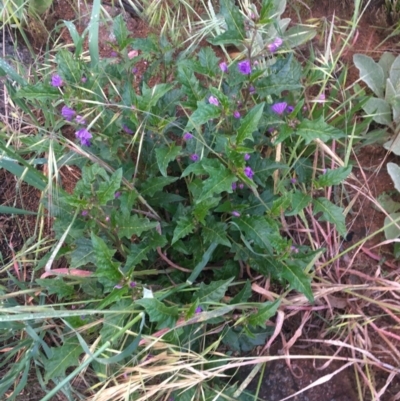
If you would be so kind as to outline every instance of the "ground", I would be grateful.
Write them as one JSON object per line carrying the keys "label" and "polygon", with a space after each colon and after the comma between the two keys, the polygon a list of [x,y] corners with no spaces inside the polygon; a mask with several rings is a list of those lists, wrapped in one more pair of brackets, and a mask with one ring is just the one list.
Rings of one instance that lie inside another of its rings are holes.
{"label": "ground", "polygon": [[[344,361],[334,360],[324,369],[325,360],[308,359],[304,358],[293,359],[290,364],[283,359],[268,363],[261,379],[259,397],[266,401],[275,401],[290,398],[299,401],[355,401],[360,399],[356,383],[356,370],[352,364],[340,371],[345,365]],[[398,268],[398,262],[393,259],[393,250],[391,244],[371,249],[384,240],[383,235],[376,235],[365,243],[362,248],[358,247],[351,251],[346,258],[340,259],[333,273],[336,279],[345,281],[352,279],[364,282],[362,274],[372,275],[380,269],[384,269],[387,276],[391,278]],[[368,54],[376,58],[384,51],[398,51],[396,37],[382,44],[388,33],[382,27],[386,22],[380,6],[383,2],[373,1],[359,23],[357,35],[342,56],[343,63],[351,64],[353,55],[357,53]],[[393,191],[393,184],[385,168],[387,161],[396,161],[397,157],[390,155],[380,146],[359,147],[352,159],[355,165],[354,174],[374,198],[384,193]],[[360,196],[353,206],[353,212],[348,218],[349,232],[355,233],[350,241],[342,244],[346,249],[383,226],[384,214],[377,210],[376,206],[365,198]],[[326,341],[331,338],[326,333],[328,325],[324,325],[318,311],[315,316],[308,317],[308,328],[303,330],[302,337],[289,349],[290,355],[333,355],[337,349]],[[5,260],[12,258],[11,243],[14,250],[19,250],[34,231],[34,218],[24,217],[11,217],[4,215],[0,217],[0,229],[3,234],[0,243],[0,249]],[[302,7],[300,14],[296,14],[293,8],[289,8],[288,15],[292,18],[306,20],[310,18],[331,21],[335,19],[344,23],[351,13],[351,5],[344,1],[314,0],[309,9]],[[28,186],[21,186],[20,193],[15,193],[14,177],[0,169],[0,201],[2,205],[13,206],[35,211],[39,203],[38,193]],[[284,344],[295,334],[299,324],[307,312],[303,316],[297,315],[292,320],[286,319],[282,333],[270,350],[270,355],[281,355]],[[51,21],[75,19],[75,11],[67,1],[59,0],[54,2],[54,8],[51,13]],[[126,19],[130,31],[137,37],[146,37],[151,30],[144,22],[127,14]],[[395,378],[389,385],[382,401],[396,400],[400,390],[400,378]],[[103,24],[100,42],[102,46],[100,52],[102,56],[109,56],[113,48],[109,44],[109,30]],[[71,190],[78,177],[74,174],[69,175],[67,170],[63,178],[64,189]],[[389,374],[383,370],[379,370],[375,385],[378,389],[383,387]],[[33,394],[21,394],[20,400],[40,400],[42,396],[39,389]],[[331,379],[304,392],[300,391],[325,376],[331,374]],[[349,85],[358,79],[358,71],[351,66],[348,78]],[[89,11],[83,7],[82,12],[83,17],[77,29],[81,32],[85,26],[85,14]],[[247,389],[255,391],[258,385],[260,376],[258,374]],[[320,312],[324,319],[334,319],[332,311]],[[378,347],[385,340],[378,336],[370,340]],[[350,351],[343,350],[336,355],[344,358],[352,356]],[[68,31],[64,29],[61,33],[62,40],[70,42]],[[245,380],[249,372],[245,370],[239,375],[240,383]],[[107,6],[107,11],[111,14],[120,12],[118,8]],[[34,41],[37,51],[43,44],[38,36]],[[356,304],[353,313],[359,313],[366,306]],[[146,68],[146,64],[140,64],[138,73],[139,77]],[[382,360],[391,364],[390,356],[382,354]],[[337,303],[334,313],[338,314],[342,313],[341,306]],[[348,187],[350,197],[356,196],[356,192]],[[312,343],[305,340],[319,339],[321,343]],[[318,36],[314,41],[316,48],[320,45]],[[336,35],[335,40],[341,41],[340,35]],[[350,265],[353,273],[347,275]],[[385,325],[385,320],[380,320],[379,324]],[[377,349],[371,345],[371,350]],[[52,235],[49,227],[48,234]]]}

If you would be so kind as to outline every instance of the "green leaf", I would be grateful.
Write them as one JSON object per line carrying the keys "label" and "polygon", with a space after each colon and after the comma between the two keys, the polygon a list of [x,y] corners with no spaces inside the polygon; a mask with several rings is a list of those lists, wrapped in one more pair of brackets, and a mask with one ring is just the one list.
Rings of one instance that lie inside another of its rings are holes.
{"label": "green leaf", "polygon": [[360,72],[360,77],[375,94],[375,95],[382,99],[384,96],[385,81],[384,72],[381,66],[377,63],[370,57],[365,55],[359,54],[355,54],[353,57],[353,61],[356,67]]}
{"label": "green leaf", "polygon": [[143,96],[140,103],[140,108],[144,111],[150,111],[156,104],[160,98],[170,91],[174,87],[170,84],[157,84],[150,88],[146,83],[143,83],[142,92]]}
{"label": "green leaf", "polygon": [[213,281],[208,285],[201,283],[198,291],[193,294],[193,301],[198,300],[199,304],[211,302],[219,302],[223,298],[229,287],[229,284],[233,281],[233,277],[227,280]]}
{"label": "green leaf", "polygon": [[178,82],[182,84],[184,93],[189,97],[187,98],[193,102],[189,104],[192,107],[196,107],[198,101],[204,98],[204,90],[201,85],[199,81],[194,74],[193,68],[191,64],[188,60],[184,60],[178,64],[177,73],[177,78]]}
{"label": "green leaf", "polygon": [[292,210],[293,211],[287,212],[285,212],[285,216],[294,216],[296,215],[307,206],[312,201],[312,197],[308,195],[298,191],[297,191],[292,194],[291,200]]}
{"label": "green leaf", "polygon": [[269,237],[274,234],[276,230],[264,217],[260,216],[243,216],[234,220],[235,222],[240,229],[244,232],[247,239],[253,241],[260,247],[271,254],[272,251],[271,243]]}
{"label": "green leaf", "polygon": [[128,217],[121,215],[117,222],[118,226],[117,225],[118,231],[118,237],[121,238],[123,237],[130,238],[134,235],[139,236],[145,231],[147,231],[157,227],[158,223],[156,222],[152,222],[147,218],[140,217],[136,214]]}
{"label": "green leaf", "polygon": [[397,164],[390,162],[388,163],[387,164],[387,169],[390,176],[394,184],[396,190],[400,192],[400,166],[397,165]]}
{"label": "green leaf", "polygon": [[284,39],[285,45],[293,49],[313,39],[316,35],[317,31],[313,27],[304,25],[297,25],[292,27],[285,32]]}
{"label": "green leaf", "polygon": [[231,247],[231,244],[226,235],[227,229],[227,225],[222,222],[216,222],[213,217],[209,217],[206,224],[202,228],[202,234],[205,244],[217,243],[226,246]]}
{"label": "green leaf", "polygon": [[248,320],[248,324],[254,327],[260,326],[261,327],[265,327],[266,323],[269,319],[275,315],[280,305],[280,301],[279,299],[273,302],[266,302],[262,304],[260,304],[258,311],[258,312],[250,316]]}
{"label": "green leaf", "polygon": [[314,214],[322,212],[322,216],[318,219],[321,221],[327,221],[331,223],[335,224],[338,231],[342,236],[345,236],[347,232],[345,222],[345,217],[343,214],[343,209],[337,206],[332,203],[327,199],[321,197],[313,200],[314,210]]}
{"label": "green leaf", "polygon": [[41,191],[44,191],[46,187],[45,177],[31,166],[29,165],[22,166],[14,161],[6,158],[5,156],[0,159],[0,167],[5,169],[14,175],[19,179],[23,180],[23,181]]}
{"label": "green leaf", "polygon": [[128,40],[129,33],[127,29],[126,24],[121,13],[118,16],[114,18],[113,25],[113,32],[116,39],[119,47],[121,50],[125,48],[129,41]]}
{"label": "green leaf", "polygon": [[389,52],[384,52],[380,58],[378,62],[378,64],[382,67],[384,74],[384,80],[386,81],[389,76],[389,72],[392,65],[396,57],[391,53]]}
{"label": "green leaf", "polygon": [[177,146],[173,143],[171,143],[168,147],[164,147],[158,148],[155,150],[156,158],[159,169],[161,173],[164,177],[167,177],[167,168],[169,164],[173,159],[174,161],[179,154],[180,154],[181,150],[181,146]]}
{"label": "green leaf", "polygon": [[185,131],[192,131],[195,129],[199,129],[202,125],[206,123],[210,120],[219,117],[221,113],[220,107],[210,104],[206,104],[203,102],[198,102],[198,107],[189,118]]}
{"label": "green leaf", "polygon": [[102,327],[100,331],[100,334],[103,344],[111,339],[125,324],[125,322],[130,315],[125,312],[130,308],[132,308],[132,300],[128,299],[123,299],[109,306],[109,310],[116,313],[108,313],[104,314],[104,318]]}
{"label": "green leaf", "polygon": [[212,243],[207,250],[203,255],[202,259],[195,267],[189,278],[188,278],[186,282],[191,285],[192,285],[194,281],[195,281],[202,271],[208,262],[210,260],[217,245],[216,243]]}
{"label": "green leaf", "polygon": [[194,200],[197,205],[207,199],[224,192],[232,193],[232,183],[237,180],[236,176],[228,169],[224,165],[220,164],[216,167],[206,165],[203,166],[209,175],[209,178],[203,182],[202,192],[197,199]]}
{"label": "green leaf", "polygon": [[28,215],[37,215],[37,213],[32,211],[25,210],[17,208],[5,206],[0,206],[0,214],[9,214]]}
{"label": "green leaf", "polygon": [[339,139],[345,136],[344,132],[331,126],[325,122],[322,116],[317,120],[311,120],[305,119],[301,122],[297,128],[297,134],[305,139],[306,144],[308,144],[314,140],[319,139],[324,142],[335,139]]}
{"label": "green leaf", "polygon": [[244,141],[247,139],[253,140],[253,132],[257,131],[259,122],[263,112],[264,106],[264,101],[263,103],[258,104],[251,109],[246,115],[243,119],[239,128],[237,132],[236,145],[243,145]]}
{"label": "green leaf", "polygon": [[210,43],[215,46],[218,46],[232,44],[230,45],[238,46],[242,45],[243,41],[241,33],[237,32],[238,31],[229,30],[214,38],[210,38],[206,40]]}
{"label": "green leaf", "polygon": [[252,294],[251,283],[248,279],[245,284],[240,291],[235,297],[231,299],[230,304],[231,305],[240,304],[248,301]]}
{"label": "green leaf", "polygon": [[[379,195],[377,199],[379,203],[387,213],[391,214],[392,213],[398,212],[400,209],[400,202],[396,202],[390,195],[384,192],[383,193]],[[379,210],[379,208],[376,209]]]}
{"label": "green leaf", "polygon": [[230,0],[220,0],[221,7],[220,11],[224,18],[228,29],[228,31],[236,32],[243,41],[246,37],[244,21],[244,17],[236,5],[234,1]]}
{"label": "green leaf", "polygon": [[217,196],[215,197],[209,198],[198,204],[194,206],[193,212],[193,216],[201,223],[205,226],[205,218],[210,212],[210,211],[218,205],[221,199],[222,198]]}
{"label": "green leaf", "polygon": [[62,346],[56,347],[51,347],[52,355],[47,361],[44,365],[45,371],[45,380],[46,382],[54,378],[65,376],[65,372],[68,368],[79,365],[79,357],[82,352],[82,348],[77,338],[73,338],[67,339]]}
{"label": "green leaf", "polygon": [[400,58],[398,55],[391,65],[390,71],[389,73],[389,77],[392,84],[397,90],[398,91],[400,83]]}
{"label": "green leaf", "polygon": [[148,254],[154,250],[158,247],[162,247],[166,245],[167,239],[159,234],[155,231],[152,231],[147,238],[143,240],[143,238],[139,244],[130,244],[130,251],[128,254],[126,264],[124,268],[122,269],[125,275],[129,274],[138,264],[145,260],[148,260]]}
{"label": "green leaf", "polygon": [[214,50],[210,47],[202,47],[198,54],[200,64],[203,68],[202,69],[204,74],[210,76],[208,77],[213,77],[219,72],[218,63],[219,59],[216,56]]}
{"label": "green leaf", "polygon": [[[386,239],[390,240],[392,239],[396,239],[400,237],[400,213],[392,213],[388,215],[390,216],[386,216],[384,222],[384,231]],[[397,220],[398,218],[397,224],[391,224],[393,220]]]}
{"label": "green leaf", "polygon": [[380,124],[385,125],[390,125],[392,122],[392,112],[390,104],[383,99],[372,97],[363,105],[363,109],[368,115],[372,117],[374,121]]}
{"label": "green leaf", "polygon": [[53,2],[53,0],[30,0],[28,9],[31,16],[34,16],[43,14],[49,9]]}
{"label": "green leaf", "polygon": [[83,237],[75,241],[75,245],[76,247],[71,254],[71,263],[69,267],[76,268],[90,264],[95,264],[96,260],[95,253],[94,253],[92,241],[88,238]]}
{"label": "green leaf", "polygon": [[9,63],[7,63],[4,59],[0,57],[0,76],[6,75],[10,77],[13,81],[17,82],[19,85],[23,86],[27,85],[27,81],[22,77],[11,67]]}
{"label": "green leaf", "polygon": [[340,167],[332,170],[328,170],[325,174],[319,176],[318,180],[316,180],[316,185],[319,187],[325,187],[330,186],[337,185],[345,180],[350,174],[352,170],[352,166],[348,166],[346,167]]}
{"label": "green leaf", "polygon": [[142,195],[148,195],[152,197],[157,192],[161,191],[165,186],[170,184],[178,180],[178,177],[154,177],[145,181],[140,191]]}
{"label": "green leaf", "polygon": [[107,245],[104,240],[96,236],[92,231],[91,238],[96,259],[96,275],[99,279],[100,283],[104,285],[106,290],[111,290],[120,280],[122,276],[118,269],[119,263],[113,261],[113,256],[116,250],[112,249],[109,249]]}
{"label": "green leaf", "polygon": [[105,205],[109,201],[113,200],[115,198],[115,194],[121,185],[122,177],[122,168],[120,168],[114,172],[110,178],[110,180],[105,182],[101,182],[98,189],[97,193],[97,197],[100,204]]}
{"label": "green leaf", "polygon": [[292,288],[304,294],[311,303],[314,299],[311,287],[311,277],[306,274],[295,262],[288,262],[283,265],[282,273],[282,277],[286,279]]}
{"label": "green leaf", "polygon": [[61,277],[53,279],[36,279],[36,281],[41,287],[45,288],[48,295],[52,295],[56,294],[59,301],[64,298],[69,298],[76,293],[73,285],[64,281]]}
{"label": "green leaf", "polygon": [[61,49],[56,56],[56,61],[58,65],[58,70],[60,74],[68,83],[79,84],[81,83],[82,74],[80,64],[80,62],[74,59],[74,55],[69,51],[65,49]]}
{"label": "green leaf", "polygon": [[174,230],[173,238],[171,244],[172,245],[180,239],[183,238],[193,231],[195,227],[195,225],[191,216],[185,216],[185,215],[180,217]]}
{"label": "green leaf", "polygon": [[120,203],[120,209],[122,213],[122,215],[127,217],[131,214],[132,208],[135,203],[135,202],[138,197],[138,193],[135,191],[129,191],[122,194],[119,199]]}
{"label": "green leaf", "polygon": [[27,85],[18,90],[17,94],[16,94],[18,98],[31,99],[42,101],[51,100],[55,100],[60,98],[60,93],[58,89],[46,84],[40,82],[34,85]]}
{"label": "green leaf", "polygon": [[285,59],[278,60],[271,68],[271,73],[267,77],[261,78],[255,82],[254,86],[258,95],[263,98],[271,95],[275,95],[280,97],[283,91],[292,91],[300,89],[302,86],[300,81],[302,73],[301,65],[294,59],[293,55],[291,55]]}
{"label": "green leaf", "polygon": [[135,303],[144,307],[146,311],[150,318],[150,321],[158,323],[157,329],[168,328],[173,328],[175,325],[179,317],[179,311],[178,307],[168,307],[158,300],[154,298],[145,298],[135,301]]}
{"label": "green leaf", "polygon": [[99,63],[99,22],[100,14],[101,0],[93,0],[91,16],[88,27],[87,26],[88,31],[88,35],[89,51],[91,62],[91,66],[93,70],[97,70]]}
{"label": "green leaf", "polygon": [[76,28],[76,27],[73,22],[65,20],[63,20],[63,22],[67,28],[72,39],[74,43],[75,49],[75,54],[78,58],[81,55],[82,51],[82,47],[84,39],[84,33],[81,37],[80,35]]}

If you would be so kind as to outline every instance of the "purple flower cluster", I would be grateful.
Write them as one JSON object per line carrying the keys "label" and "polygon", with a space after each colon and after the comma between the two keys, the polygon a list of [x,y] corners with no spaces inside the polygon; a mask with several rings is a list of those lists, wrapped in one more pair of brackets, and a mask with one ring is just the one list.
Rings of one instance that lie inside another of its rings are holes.
{"label": "purple flower cluster", "polygon": [[61,112],[62,116],[68,121],[72,121],[76,113],[75,112],[75,111],[67,106],[63,106]]}
{"label": "purple flower cluster", "polygon": [[251,74],[252,68],[251,69],[251,64],[250,60],[245,60],[243,61],[238,63],[238,69],[240,73],[244,75],[248,75]]}
{"label": "purple flower cluster", "polygon": [[91,144],[90,139],[92,138],[92,134],[85,128],[82,128],[75,132],[75,134],[76,138],[80,140],[82,146],[91,146]]}
{"label": "purple flower cluster", "polygon": [[226,62],[222,62],[219,64],[219,68],[220,68],[222,72],[227,73],[228,71],[228,66]]}
{"label": "purple flower cluster", "polygon": [[[75,116],[75,122],[80,125],[85,125],[86,121],[83,116],[79,115],[76,115],[76,112],[71,108],[65,105],[64,104],[61,111],[61,115],[66,119],[64,120],[71,121]],[[92,136],[92,135],[84,126],[77,131],[75,133],[76,138],[80,140],[82,146],[91,146],[90,138],[91,140]]]}
{"label": "purple flower cluster", "polygon": [[280,115],[282,115],[286,110],[288,106],[289,105],[285,102],[278,102],[280,103],[275,103],[271,108],[274,113]]}
{"label": "purple flower cluster", "polygon": [[210,96],[208,100],[210,104],[217,106],[219,106],[219,102],[217,98],[213,96]]}
{"label": "purple flower cluster", "polygon": [[183,135],[183,139],[186,141],[187,141],[193,138],[193,135],[191,133],[187,132]]}
{"label": "purple flower cluster", "polygon": [[252,179],[254,175],[254,173],[252,169],[250,169],[252,168],[248,166],[244,168],[244,174],[250,179]]}
{"label": "purple flower cluster", "polygon": [[54,87],[61,87],[63,85],[63,81],[61,77],[57,74],[53,74],[51,78],[51,85]]}
{"label": "purple flower cluster", "polygon": [[272,53],[275,53],[279,48],[282,45],[283,41],[281,38],[278,37],[277,36],[271,44],[267,45],[268,50]]}

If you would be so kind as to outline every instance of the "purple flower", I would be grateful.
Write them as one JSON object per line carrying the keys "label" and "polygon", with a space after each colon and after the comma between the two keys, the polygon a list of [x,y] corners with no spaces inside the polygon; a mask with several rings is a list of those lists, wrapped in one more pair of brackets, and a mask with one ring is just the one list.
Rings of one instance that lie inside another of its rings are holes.
{"label": "purple flower", "polygon": [[82,216],[87,216],[88,215],[88,211],[87,210],[83,210],[81,213]]}
{"label": "purple flower", "polygon": [[210,96],[208,100],[210,104],[212,104],[216,106],[219,106],[219,102],[217,98],[213,96]]}
{"label": "purple flower", "polygon": [[118,55],[119,54],[115,51],[111,51],[110,56],[113,57],[117,57]]}
{"label": "purple flower", "polygon": [[228,67],[226,62],[222,62],[219,64],[219,68],[220,68],[222,72],[227,73],[228,71]]}
{"label": "purple flower", "polygon": [[246,153],[244,156],[244,160],[247,161],[249,160],[251,156],[250,155]]}
{"label": "purple flower", "polygon": [[187,141],[193,138],[193,135],[191,133],[187,132],[183,135],[183,139],[186,141]]}
{"label": "purple flower", "polygon": [[89,131],[85,128],[82,128],[75,133],[76,138],[77,138],[81,141],[81,145],[84,146],[89,146],[91,145],[90,140],[92,137],[92,136]]}
{"label": "purple flower", "polygon": [[236,217],[240,217],[241,214],[237,211],[232,211],[232,216]]}
{"label": "purple flower", "polygon": [[129,285],[131,288],[135,288],[137,284],[136,282],[132,281],[131,281]]}
{"label": "purple flower", "polygon": [[244,184],[243,183],[239,183],[239,187],[238,185],[239,189],[243,189],[244,188]]}
{"label": "purple flower", "polygon": [[109,222],[110,221],[110,217],[108,216],[106,216],[105,219],[106,222]]}
{"label": "purple flower", "polygon": [[323,93],[321,93],[316,99],[315,101],[318,103],[323,103],[325,101],[326,97],[327,96]]}
{"label": "purple flower", "polygon": [[83,83],[86,83],[87,81],[87,79],[84,75],[81,79],[82,84]]}
{"label": "purple flower", "polygon": [[232,189],[234,192],[237,188],[237,184],[238,183],[234,182],[232,184]]}
{"label": "purple flower", "polygon": [[252,171],[251,167],[248,166],[244,168],[244,173],[248,178],[252,179],[252,178],[254,174],[253,169]]}
{"label": "purple flower", "polygon": [[75,119],[75,120],[78,124],[82,125],[86,124],[86,121],[83,116],[79,115],[77,115]]}
{"label": "purple flower", "polygon": [[120,197],[121,196],[121,192],[120,191],[116,191],[118,192],[115,192],[114,197],[116,199]]}
{"label": "purple flower", "polygon": [[118,284],[113,287],[116,289],[121,289],[123,287],[122,284]]}
{"label": "purple flower", "polygon": [[275,103],[271,108],[273,112],[279,115],[282,115],[285,111],[287,107],[287,103],[285,102],[278,102],[280,103]]}
{"label": "purple flower", "polygon": [[51,78],[51,85],[54,87],[61,87],[63,85],[63,81],[61,77],[57,74],[53,74]]}
{"label": "purple flower", "polygon": [[138,72],[138,68],[137,67],[133,67],[132,69],[132,73],[135,74]]}
{"label": "purple flower", "polygon": [[256,92],[256,91],[254,87],[255,86],[250,85],[249,90],[249,94],[252,95]]}
{"label": "purple flower", "polygon": [[63,106],[61,112],[62,116],[68,121],[71,121],[75,115],[76,114],[74,110],[66,106]]}
{"label": "purple flower", "polygon": [[130,129],[127,125],[124,124],[122,127],[125,133],[126,131],[126,133],[131,135],[135,132],[134,131]]}
{"label": "purple flower", "polygon": [[267,46],[268,50],[272,53],[276,52],[281,45],[282,45],[283,41],[281,38],[277,37],[276,37],[272,43],[268,45]]}
{"label": "purple flower", "polygon": [[294,111],[294,107],[292,105],[288,105],[286,109],[286,110],[288,113],[292,113]]}
{"label": "purple flower", "polygon": [[293,244],[290,248],[291,252],[294,253],[299,253],[299,249],[295,246]]}
{"label": "purple flower", "polygon": [[239,119],[241,117],[240,112],[236,110],[233,114],[234,118]]}
{"label": "purple flower", "polygon": [[195,314],[198,314],[202,312],[202,307],[201,306],[197,306],[195,310]]}
{"label": "purple flower", "polygon": [[297,179],[294,177],[293,176],[290,180],[290,181],[292,184],[296,184],[297,183]]}
{"label": "purple flower", "polygon": [[196,154],[192,154],[191,156],[190,154],[190,159],[194,162],[198,161],[199,160],[199,156]]}
{"label": "purple flower", "polygon": [[245,60],[243,61],[238,63],[238,69],[241,74],[245,75],[249,75],[251,72],[252,71],[251,66],[250,60]]}

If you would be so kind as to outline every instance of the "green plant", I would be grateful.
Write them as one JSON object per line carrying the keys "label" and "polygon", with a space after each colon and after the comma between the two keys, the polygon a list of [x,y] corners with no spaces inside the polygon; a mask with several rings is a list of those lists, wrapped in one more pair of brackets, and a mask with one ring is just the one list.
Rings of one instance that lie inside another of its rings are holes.
{"label": "green plant", "polygon": [[[210,40],[215,44],[243,45],[246,50],[243,61],[220,60],[209,46],[190,57],[174,61],[174,49],[166,36],[131,39],[121,16],[113,21],[118,50],[118,57],[99,59],[96,22],[101,2],[94,1],[91,23],[88,28],[90,63],[82,55],[83,40],[72,23],[67,24],[75,44],[75,54],[60,48],[55,57],[56,67],[30,83],[21,78],[5,62],[1,62],[2,73],[12,79],[7,85],[11,98],[34,120],[33,110],[42,110],[43,122],[36,135],[19,138],[29,151],[48,154],[49,176],[47,180],[26,161],[18,159],[44,193],[43,204],[54,221],[55,244],[35,267],[45,271],[32,287],[54,300],[52,306],[20,308],[11,302],[4,307],[0,321],[16,327],[19,323],[60,318],[60,325],[51,335],[52,347],[32,336],[24,352],[35,348],[34,361],[46,384],[55,377],[55,386],[42,401],[48,400],[61,388],[68,394],[68,382],[89,367],[113,391],[103,388],[103,399],[143,399],[150,394],[143,389],[143,383],[164,398],[184,399],[181,388],[211,398],[220,392],[232,397],[237,387],[220,383],[214,372],[234,352],[246,352],[264,343],[271,331],[266,325],[290,291],[297,291],[313,302],[312,281],[314,265],[324,251],[311,240],[296,244],[288,225],[297,217],[308,229],[309,220],[333,223],[341,235],[346,235],[344,209],[322,195],[324,188],[341,183],[351,172],[351,166],[325,169],[313,166],[312,159],[316,147],[326,149],[326,143],[346,137],[346,133],[325,121],[326,104],[319,101],[312,111],[305,108],[302,67],[292,53],[282,52],[290,39],[280,38],[278,28],[266,54],[246,34],[246,22],[251,21],[229,0],[220,1],[226,30]],[[256,39],[282,12],[276,1],[264,0],[251,29]],[[270,301],[257,302],[252,295],[252,274],[271,280],[283,290]],[[82,173],[71,195],[58,187],[60,169],[66,165],[76,165]],[[136,65],[143,59],[150,64],[137,89],[135,85]],[[208,375],[197,375],[195,383],[181,378],[200,366]],[[135,370],[139,364],[151,365],[154,371],[144,377]],[[18,378],[14,373],[0,387],[8,390]],[[73,127],[76,142],[63,137],[64,129]],[[16,343],[6,327],[4,345]],[[161,374],[157,360],[171,362]],[[42,297],[35,294],[35,305],[42,306]],[[14,388],[13,396],[25,384],[22,380]],[[160,389],[157,375],[169,385]],[[2,165],[10,171],[18,163]],[[322,193],[314,198],[309,194],[314,190]],[[33,332],[48,335],[42,327]],[[220,355],[221,345],[228,356]],[[127,385],[130,376],[136,385]],[[57,260],[63,268],[52,266]]]}

